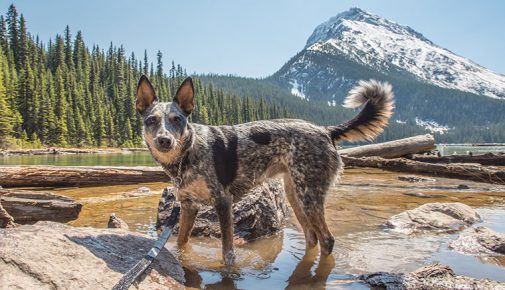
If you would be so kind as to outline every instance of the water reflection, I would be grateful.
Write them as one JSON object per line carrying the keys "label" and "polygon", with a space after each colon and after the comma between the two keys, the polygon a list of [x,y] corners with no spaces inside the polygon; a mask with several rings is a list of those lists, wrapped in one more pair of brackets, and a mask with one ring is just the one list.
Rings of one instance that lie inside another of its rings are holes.
{"label": "water reflection", "polygon": [[313,267],[316,263],[319,251],[316,247],[306,252],[301,261],[297,265],[294,271],[288,279],[288,285],[285,289],[325,289],[327,280],[335,265],[335,259],[333,255],[324,256],[319,259],[316,269],[312,271]]}

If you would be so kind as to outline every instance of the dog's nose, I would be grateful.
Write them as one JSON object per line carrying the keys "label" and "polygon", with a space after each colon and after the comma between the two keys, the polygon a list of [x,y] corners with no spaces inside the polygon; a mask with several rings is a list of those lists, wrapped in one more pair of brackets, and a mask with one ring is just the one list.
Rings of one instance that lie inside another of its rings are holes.
{"label": "dog's nose", "polygon": [[166,149],[170,149],[172,146],[172,139],[168,137],[161,137],[161,136],[157,138],[158,145],[162,148]]}

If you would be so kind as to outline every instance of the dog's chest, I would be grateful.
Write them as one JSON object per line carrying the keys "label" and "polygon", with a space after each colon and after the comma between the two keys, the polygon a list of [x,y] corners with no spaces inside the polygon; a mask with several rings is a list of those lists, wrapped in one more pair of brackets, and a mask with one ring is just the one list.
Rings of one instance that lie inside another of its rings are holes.
{"label": "dog's chest", "polygon": [[176,196],[178,201],[189,200],[195,201],[206,204],[211,203],[212,199],[206,182],[203,178],[199,178],[185,185],[177,191]]}

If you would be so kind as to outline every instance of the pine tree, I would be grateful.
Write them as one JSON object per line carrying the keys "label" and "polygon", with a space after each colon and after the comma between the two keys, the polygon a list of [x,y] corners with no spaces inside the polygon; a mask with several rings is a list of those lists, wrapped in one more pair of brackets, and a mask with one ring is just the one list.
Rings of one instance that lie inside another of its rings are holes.
{"label": "pine tree", "polygon": [[[12,111],[11,111],[7,101],[6,92],[4,85],[4,81],[3,70],[0,70],[0,149],[8,145],[9,145],[7,139],[12,133],[13,125],[14,121],[12,117]],[[0,53],[0,66],[3,66],[4,58],[2,53]]]}

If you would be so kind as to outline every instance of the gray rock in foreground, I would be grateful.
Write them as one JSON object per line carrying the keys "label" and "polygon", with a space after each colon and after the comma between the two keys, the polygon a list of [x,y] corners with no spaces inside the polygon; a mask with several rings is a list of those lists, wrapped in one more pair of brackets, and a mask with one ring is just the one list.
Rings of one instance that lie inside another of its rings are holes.
{"label": "gray rock in foreground", "polygon": [[467,255],[476,256],[496,256],[505,255],[505,234],[496,232],[484,227],[477,227],[477,228],[466,231],[459,236],[459,238],[451,243],[449,247],[456,251]]}
{"label": "gray rock in foreground", "polygon": [[451,232],[463,229],[468,226],[480,221],[481,219],[477,212],[467,205],[460,203],[428,203],[414,209],[406,211],[392,217],[386,221],[385,225],[395,231],[409,234],[426,231],[443,232]]}
{"label": "gray rock in foreground", "polygon": [[[283,182],[276,180],[268,182],[250,191],[250,194],[244,197],[233,205],[234,220],[235,228],[235,235],[248,241],[273,234],[283,228],[287,211],[284,193]],[[191,236],[210,236],[219,238],[221,234],[217,216],[213,207],[206,205],[201,205],[195,223]],[[173,208],[181,206],[175,200],[173,188],[166,188],[163,192],[159,205],[157,221],[157,229],[159,229],[171,212]],[[178,232],[178,223],[174,229],[175,234]]]}
{"label": "gray rock in foreground", "polygon": [[[117,229],[78,228],[52,222],[39,222],[33,225],[25,225],[11,229],[0,229],[0,277],[2,289],[111,289],[127,270],[140,260],[154,244],[155,240],[145,235]],[[184,275],[182,267],[165,247],[142,278],[138,286],[141,289],[183,289]]]}
{"label": "gray rock in foreground", "polygon": [[505,283],[493,281],[485,279],[478,279],[456,275],[449,267],[435,263],[421,268],[411,273],[403,274],[381,272],[363,275],[359,278],[374,289],[384,289],[389,290],[406,289],[410,290],[425,289],[437,289],[441,290],[458,289],[490,289],[501,290],[505,289]]}

